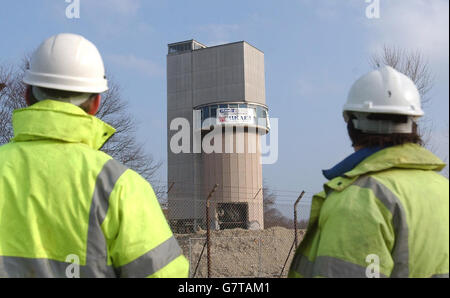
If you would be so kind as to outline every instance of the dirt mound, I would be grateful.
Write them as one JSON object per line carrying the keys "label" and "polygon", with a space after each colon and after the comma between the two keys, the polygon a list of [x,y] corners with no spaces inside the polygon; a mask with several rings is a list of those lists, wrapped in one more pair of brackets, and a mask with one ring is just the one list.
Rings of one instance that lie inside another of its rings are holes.
{"label": "dirt mound", "polygon": [[[273,227],[265,230],[252,230],[238,229],[215,231],[211,231],[211,277],[278,277],[282,270],[294,241],[294,230],[281,227]],[[201,231],[191,234],[177,234],[176,236],[183,250],[185,256],[190,260],[191,268],[191,276],[195,273],[195,277],[207,277],[207,257],[205,244],[206,240],[206,231]],[[293,256],[294,250],[292,250],[286,265],[283,276],[286,275]],[[304,234],[304,230],[298,230],[298,241],[300,242]],[[196,273],[195,270],[198,262],[198,267]]]}

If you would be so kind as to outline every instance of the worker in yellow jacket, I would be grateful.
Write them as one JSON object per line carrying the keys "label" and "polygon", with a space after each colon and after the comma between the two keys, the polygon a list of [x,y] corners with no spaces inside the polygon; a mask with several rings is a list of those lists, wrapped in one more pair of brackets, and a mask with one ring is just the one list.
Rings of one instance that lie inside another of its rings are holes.
{"label": "worker in yellow jacket", "polygon": [[413,82],[407,76],[387,66],[371,72],[356,81],[351,89],[344,111],[350,137],[356,152],[331,169],[323,172],[329,182],[324,185],[324,191],[313,197],[309,226],[304,239],[298,249],[291,265],[289,277],[449,277],[449,181],[437,172],[446,166],[440,159],[421,146],[421,139],[417,131],[416,119],[424,114],[421,108],[419,92]]}
{"label": "worker in yellow jacket", "polygon": [[187,277],[189,268],[186,260],[166,221],[152,188],[146,180],[98,149],[115,133],[114,128],[94,117],[100,105],[100,94],[108,89],[102,58],[94,44],[79,35],[69,34],[60,34],[47,39],[34,53],[23,81],[28,85],[26,99],[29,107],[13,112],[14,138],[11,143],[0,147],[0,277]]}

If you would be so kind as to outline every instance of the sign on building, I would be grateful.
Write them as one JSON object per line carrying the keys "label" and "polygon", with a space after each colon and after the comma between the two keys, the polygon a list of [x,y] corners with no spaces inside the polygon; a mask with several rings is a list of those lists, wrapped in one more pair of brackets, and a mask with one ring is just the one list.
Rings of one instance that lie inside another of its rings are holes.
{"label": "sign on building", "polygon": [[255,110],[251,108],[219,108],[217,111],[217,124],[254,124],[256,116],[255,114]]}

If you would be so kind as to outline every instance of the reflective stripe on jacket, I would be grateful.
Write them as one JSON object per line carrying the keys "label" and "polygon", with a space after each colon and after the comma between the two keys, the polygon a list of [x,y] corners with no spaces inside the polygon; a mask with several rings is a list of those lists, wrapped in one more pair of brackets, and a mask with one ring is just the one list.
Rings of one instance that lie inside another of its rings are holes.
{"label": "reflective stripe on jacket", "polygon": [[314,196],[312,204],[308,230],[294,257],[289,273],[289,277],[362,277],[377,276],[377,264],[379,264],[379,277],[448,277],[449,269],[449,186],[448,179],[435,172],[443,169],[445,165],[441,160],[422,147],[412,144],[387,148],[371,155],[349,172],[326,183],[322,192]]}
{"label": "reflective stripe on jacket", "polygon": [[71,104],[47,100],[13,113],[13,124],[15,137],[11,143],[0,147],[0,277],[60,277],[77,276],[77,268],[70,263],[79,261],[79,277],[188,277],[188,264],[166,221],[152,188],[147,181],[135,172],[126,168],[106,154],[97,150],[116,132],[112,127]]}

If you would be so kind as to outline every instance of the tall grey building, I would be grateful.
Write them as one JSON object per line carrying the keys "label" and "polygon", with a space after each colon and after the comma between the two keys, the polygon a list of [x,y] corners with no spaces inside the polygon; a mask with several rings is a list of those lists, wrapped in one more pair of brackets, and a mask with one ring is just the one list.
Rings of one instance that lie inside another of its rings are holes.
{"label": "tall grey building", "polygon": [[[193,230],[196,225],[205,227],[205,200],[215,184],[219,185],[211,200],[211,225],[221,229],[239,227],[243,228],[260,229],[264,228],[263,209],[262,174],[260,143],[260,135],[268,133],[270,128],[265,97],[265,84],[264,55],[261,51],[244,41],[209,47],[192,40],[168,44],[167,67],[168,172],[169,193],[168,198],[168,216],[175,229]],[[173,152],[173,148],[184,142],[179,140],[181,126],[177,126],[177,118],[186,118],[190,126],[187,150],[180,152]],[[199,145],[207,143],[221,149],[210,152]]]}

